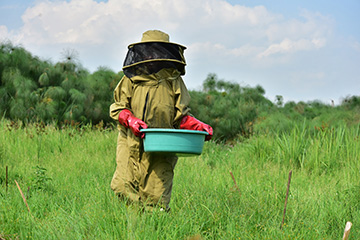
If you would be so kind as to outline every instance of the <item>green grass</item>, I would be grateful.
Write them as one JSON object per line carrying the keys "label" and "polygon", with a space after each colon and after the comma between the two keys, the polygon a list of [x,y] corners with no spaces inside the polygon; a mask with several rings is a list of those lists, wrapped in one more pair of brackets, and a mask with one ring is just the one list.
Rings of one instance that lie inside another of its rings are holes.
{"label": "green grass", "polygon": [[[0,124],[0,238],[7,239],[187,239],[192,236],[199,236],[203,239],[341,239],[346,221],[350,221],[354,224],[350,234],[350,239],[360,239],[360,151],[359,126],[310,129],[299,123],[290,133],[269,134],[256,136],[233,146],[207,142],[202,155],[190,158],[180,158],[176,167],[170,213],[154,212],[144,212],[136,205],[130,205],[118,200],[110,189],[110,183],[115,166],[115,155],[117,132],[92,130],[90,126],[79,129],[69,128],[58,130],[50,126],[36,125],[21,128],[10,122],[2,120]],[[280,229],[283,213],[289,170],[293,170],[284,227]],[[29,213],[16,185],[15,180],[19,183],[30,209]],[[8,189],[6,190],[5,167],[8,166]],[[233,172],[238,188],[237,189],[229,171]]]}

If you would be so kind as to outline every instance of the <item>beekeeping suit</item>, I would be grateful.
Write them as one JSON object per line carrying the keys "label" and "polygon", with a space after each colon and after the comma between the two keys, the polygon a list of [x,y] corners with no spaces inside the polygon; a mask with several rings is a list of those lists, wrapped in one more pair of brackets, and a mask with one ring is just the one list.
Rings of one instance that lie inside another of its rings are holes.
{"label": "beekeeping suit", "polygon": [[151,30],[144,33],[141,42],[129,45],[123,69],[125,75],[119,82],[114,91],[114,102],[110,107],[110,116],[119,122],[119,131],[116,158],[117,166],[111,182],[111,187],[114,192],[135,202],[140,201],[149,206],[159,205],[165,208],[169,206],[173,182],[174,168],[177,162],[177,157],[173,155],[166,155],[144,152],[143,148],[141,128],[179,128],[185,116],[189,115],[189,106],[190,97],[181,75],[185,75],[185,61],[183,53],[186,48],[181,45],[170,42],[167,34],[157,30]]}

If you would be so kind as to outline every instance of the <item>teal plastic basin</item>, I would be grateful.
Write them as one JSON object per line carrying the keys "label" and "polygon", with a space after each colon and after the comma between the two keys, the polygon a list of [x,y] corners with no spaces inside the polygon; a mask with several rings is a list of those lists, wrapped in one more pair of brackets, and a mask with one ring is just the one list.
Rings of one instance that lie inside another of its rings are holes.
{"label": "teal plastic basin", "polygon": [[178,129],[171,129],[153,128],[140,130],[145,133],[144,144],[144,151],[147,152],[172,153],[182,156],[193,155],[199,155],[202,153],[205,137],[208,133],[207,132],[190,130]]}

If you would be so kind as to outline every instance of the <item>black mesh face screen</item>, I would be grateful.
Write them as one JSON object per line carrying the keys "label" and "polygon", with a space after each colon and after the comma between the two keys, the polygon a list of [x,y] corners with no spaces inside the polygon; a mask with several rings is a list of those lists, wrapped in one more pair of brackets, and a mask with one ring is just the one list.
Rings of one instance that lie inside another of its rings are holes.
{"label": "black mesh face screen", "polygon": [[185,62],[183,54],[184,49],[181,46],[169,43],[150,42],[148,43],[142,43],[136,44],[129,48],[127,55],[124,62],[124,66],[123,70],[126,76],[131,77],[144,74],[147,75],[155,73],[164,68],[174,68],[179,70],[183,75],[185,72]]}
{"label": "black mesh face screen", "polygon": [[178,69],[182,76],[183,75],[185,74],[185,65],[176,62],[164,61],[152,61],[154,62],[149,62],[141,63],[131,67],[123,69],[124,74],[128,77],[131,78],[135,76],[144,75],[148,75],[159,72],[161,69],[168,68]]}

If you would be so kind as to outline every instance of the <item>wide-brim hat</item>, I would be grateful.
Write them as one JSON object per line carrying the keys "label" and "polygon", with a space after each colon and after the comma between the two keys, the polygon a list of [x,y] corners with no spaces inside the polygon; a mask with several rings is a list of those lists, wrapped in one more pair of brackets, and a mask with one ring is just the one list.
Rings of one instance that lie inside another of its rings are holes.
{"label": "wide-brim hat", "polygon": [[154,42],[164,43],[173,44],[178,46],[184,49],[186,49],[186,47],[180,44],[171,42],[170,41],[169,35],[159,30],[149,30],[145,32],[144,32],[142,36],[142,38],[140,42],[133,43],[128,46],[128,48],[130,48],[137,44],[149,43]]}
{"label": "wide-brim hat", "polygon": [[128,52],[124,61],[123,70],[126,76],[130,77],[143,74],[148,75],[157,72],[163,68],[174,68],[180,71],[183,76],[185,73],[185,66],[186,64],[184,55],[184,51],[186,47],[179,44],[170,42],[169,39],[169,35],[161,31],[157,30],[151,30],[144,32],[142,37],[141,42],[130,44],[128,48]]}

